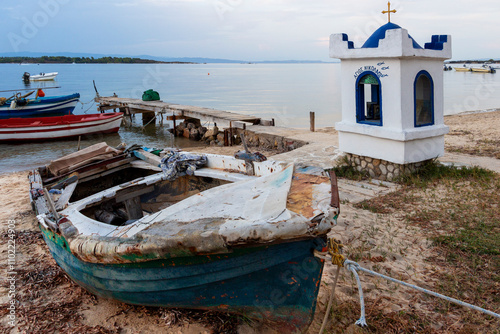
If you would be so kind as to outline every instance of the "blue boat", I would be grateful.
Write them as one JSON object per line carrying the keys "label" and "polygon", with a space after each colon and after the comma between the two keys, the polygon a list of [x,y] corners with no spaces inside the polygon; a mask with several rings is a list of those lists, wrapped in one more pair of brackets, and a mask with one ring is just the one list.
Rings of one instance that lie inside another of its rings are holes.
{"label": "blue boat", "polygon": [[17,118],[57,116],[68,115],[72,113],[80,98],[80,94],[76,93],[75,94],[49,97],[37,97],[33,99],[25,98],[15,99],[17,98],[11,98],[6,100],[0,101],[1,105],[0,106],[0,118],[3,119],[16,117]]}
{"label": "blue boat", "polygon": [[[30,173],[31,201],[38,214],[39,225],[49,249],[56,262],[75,282],[96,295],[138,305],[212,310],[236,313],[267,323],[285,332],[304,332],[313,320],[323,267],[323,260],[315,256],[315,251],[325,251],[327,234],[334,225],[338,214],[338,204],[332,206],[332,185],[328,176],[316,173],[311,175],[311,169],[296,169],[294,165],[270,161],[253,162],[253,176],[245,173],[249,162],[230,157],[208,154],[201,156],[170,151],[163,159],[141,149],[122,152],[98,143],[95,156],[108,155],[107,159],[97,162],[87,148]],[[56,200],[42,189],[63,189],[61,196]],[[176,174],[173,178],[167,165],[175,159]],[[105,170],[106,182],[98,178]],[[197,164],[184,162],[186,156]],[[92,162],[78,161],[79,156]],[[160,164],[165,171],[158,173]],[[77,168],[68,168],[69,163]]]}

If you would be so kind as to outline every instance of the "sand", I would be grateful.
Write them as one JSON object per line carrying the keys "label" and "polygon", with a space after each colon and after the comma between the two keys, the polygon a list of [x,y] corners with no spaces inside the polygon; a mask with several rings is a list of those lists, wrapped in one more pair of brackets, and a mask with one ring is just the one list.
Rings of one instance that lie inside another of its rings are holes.
{"label": "sand", "polygon": [[[229,318],[215,320],[208,315],[206,320],[200,314],[183,316],[181,311],[171,311],[163,309],[138,307],[96,297],[85,291],[68,279],[55,264],[39,234],[35,217],[31,210],[28,194],[27,172],[0,175],[0,230],[3,240],[0,246],[0,269],[4,278],[7,271],[7,225],[10,220],[15,220],[15,229],[18,234],[15,265],[18,276],[16,291],[16,327],[11,327],[8,322],[9,288],[4,282],[0,288],[0,329],[6,333],[29,332],[52,332],[56,327],[63,332],[114,333],[214,333],[211,323],[217,323],[219,327]],[[341,212],[337,225],[329,235],[344,242],[346,255],[363,266],[411,283],[430,288],[434,285],[432,273],[442,270],[426,261],[427,257],[432,256],[433,249],[418,228],[407,225],[402,217],[395,215],[379,215],[363,210],[354,208],[353,203],[342,203]],[[453,131],[445,139],[447,149],[472,146],[481,138],[499,138],[500,121],[500,111],[495,112],[445,117],[445,121]],[[366,298],[379,301],[378,306],[388,312],[426,307],[416,293],[382,280],[360,275]],[[336,269],[331,263],[326,263],[320,290],[315,318],[307,333],[317,333],[324,315]],[[354,300],[358,298],[355,281],[342,269],[336,292],[338,300]],[[279,329],[265,327],[255,324],[227,325],[226,332],[253,333],[278,333]],[[206,152],[232,155],[239,148],[231,147],[227,148],[214,147],[202,149]],[[494,157],[486,157],[485,167],[497,168],[499,160]],[[335,136],[334,130],[327,130]]]}

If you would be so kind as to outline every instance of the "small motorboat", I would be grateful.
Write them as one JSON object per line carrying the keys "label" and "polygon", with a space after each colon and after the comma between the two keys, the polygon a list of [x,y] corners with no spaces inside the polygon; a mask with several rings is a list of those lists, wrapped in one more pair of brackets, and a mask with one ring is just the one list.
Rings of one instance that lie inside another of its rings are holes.
{"label": "small motorboat", "polygon": [[118,132],[124,114],[119,113],[106,113],[83,115],[69,115],[49,117],[25,118],[20,118],[0,119],[0,142],[38,141],[62,139],[95,134],[101,134],[114,133]]}
{"label": "small motorboat", "polygon": [[22,78],[24,82],[37,81],[46,81],[55,80],[55,79],[58,74],[58,72],[42,73],[35,75],[30,75],[30,73],[26,72],[25,72]]}
{"label": "small motorboat", "polygon": [[471,67],[471,71],[473,72],[480,73],[494,73],[497,71],[489,65],[483,65],[480,67]]}
{"label": "small motorboat", "polygon": [[339,211],[335,176],[319,169],[266,160],[256,153],[231,156],[208,154],[199,155],[171,149],[153,151],[134,146],[124,150],[101,143],[56,160],[45,166],[30,172],[30,198],[36,212],[42,234],[55,261],[76,282],[94,294],[132,304],[154,306],[211,310],[236,313],[271,324],[284,333],[304,332],[313,320],[324,261],[318,253],[326,249],[327,234],[335,224]]}
{"label": "small motorboat", "polygon": [[467,72],[471,71],[471,68],[466,66],[464,63],[463,67],[454,67],[455,71],[460,72]]}
{"label": "small motorboat", "polygon": [[80,98],[80,94],[76,93],[69,95],[46,97],[42,94],[39,88],[35,97],[30,99],[29,96],[35,92],[33,91],[24,95],[18,93],[8,98],[0,98],[0,119],[11,118],[42,117],[51,116],[68,115],[72,113]]}

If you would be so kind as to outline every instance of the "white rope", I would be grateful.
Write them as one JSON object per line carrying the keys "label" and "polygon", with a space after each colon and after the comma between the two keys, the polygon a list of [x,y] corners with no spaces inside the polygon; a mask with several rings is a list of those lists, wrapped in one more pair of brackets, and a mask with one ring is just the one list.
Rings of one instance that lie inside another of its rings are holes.
{"label": "white rope", "polygon": [[362,267],[357,263],[353,261],[347,260],[344,263],[347,269],[351,270],[354,273],[358,283],[358,288],[360,293],[361,311],[361,318],[355,323],[358,324],[362,319],[364,322],[364,305],[362,289],[360,281],[358,276],[356,270],[364,271],[365,272],[385,279],[417,290],[448,301],[456,304],[476,310],[497,318],[500,318],[500,314],[493,312],[471,304],[446,296],[402,281],[393,278],[373,271]]}
{"label": "white rope", "polygon": [[364,299],[362,287],[361,282],[357,273],[356,269],[358,269],[353,265],[355,264],[359,266],[357,263],[347,260],[344,263],[345,267],[353,273],[356,279],[358,285],[358,289],[360,298],[361,310],[361,315],[359,319],[354,324],[359,325],[363,327],[367,325],[365,317],[365,312]]}

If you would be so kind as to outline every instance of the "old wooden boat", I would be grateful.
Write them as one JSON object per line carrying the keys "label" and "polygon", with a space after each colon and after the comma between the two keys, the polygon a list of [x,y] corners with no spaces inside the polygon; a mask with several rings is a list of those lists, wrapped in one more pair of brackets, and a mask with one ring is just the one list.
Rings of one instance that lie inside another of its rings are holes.
{"label": "old wooden boat", "polygon": [[[323,268],[323,260],[315,256],[315,250],[324,250],[327,234],[334,225],[338,214],[338,195],[324,171],[271,161],[252,161],[247,154],[244,161],[233,157],[208,154],[191,159],[199,166],[183,162],[182,157],[192,157],[188,153],[170,151],[162,158],[141,149],[119,150],[101,144],[53,162],[30,173],[30,194],[44,238],[55,260],[73,280],[94,294],[132,304],[182,308],[217,310],[237,313],[278,326],[284,332],[302,332],[312,321]],[[50,189],[63,189],[60,197],[54,199]]]}
{"label": "old wooden boat", "polygon": [[68,95],[47,97],[42,97],[38,96],[32,99],[25,97],[14,96],[9,98],[0,98],[0,119],[10,118],[27,117],[40,117],[64,115],[68,115],[72,113],[80,98],[80,94],[77,93]]}
{"label": "old wooden boat", "polygon": [[97,134],[105,134],[118,132],[123,117],[123,113],[106,113],[79,115],[69,115],[49,117],[23,118],[18,118],[0,119],[0,142],[38,141],[43,140],[53,140],[64,139]]}

